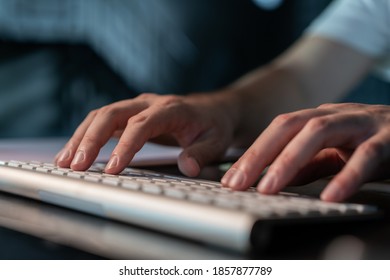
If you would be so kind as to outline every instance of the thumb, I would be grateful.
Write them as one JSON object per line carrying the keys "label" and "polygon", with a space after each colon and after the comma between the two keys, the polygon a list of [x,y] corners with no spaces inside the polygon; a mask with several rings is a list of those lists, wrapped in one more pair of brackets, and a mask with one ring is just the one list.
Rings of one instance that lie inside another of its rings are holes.
{"label": "thumb", "polygon": [[194,177],[199,175],[200,171],[205,165],[222,158],[227,149],[228,145],[228,141],[227,141],[215,136],[216,137],[209,137],[204,139],[200,139],[194,142],[190,145],[184,148],[178,159],[178,166],[180,171],[185,175],[190,177]]}

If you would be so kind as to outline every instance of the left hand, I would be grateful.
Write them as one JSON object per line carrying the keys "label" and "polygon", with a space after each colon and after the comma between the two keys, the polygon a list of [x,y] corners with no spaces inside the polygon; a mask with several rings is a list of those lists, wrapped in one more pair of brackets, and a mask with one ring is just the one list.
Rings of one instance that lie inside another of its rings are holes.
{"label": "left hand", "polygon": [[390,106],[378,105],[369,105],[345,103],[343,104],[326,104],[314,109],[308,109],[281,115],[275,118],[241,158],[232,166],[222,179],[222,184],[237,190],[244,190],[255,184],[263,170],[269,165],[268,171],[257,186],[259,192],[269,194],[273,194],[278,192],[288,185],[305,183],[330,175],[335,175],[321,194],[321,199],[328,201],[343,201],[358,191],[359,187],[367,181],[384,178],[390,174]]}
{"label": "left hand", "polygon": [[228,104],[236,104],[228,101],[230,95],[226,92],[216,92],[212,94],[194,94],[185,96],[149,94],[142,94],[133,99],[124,100],[113,103],[91,112],[79,126],[75,132],[55,159],[55,163],[60,167],[69,168],[79,171],[88,169],[94,162],[100,150],[110,138],[115,136],[120,138],[105,169],[106,173],[117,174],[127,167],[134,156],[148,140],[160,143],[178,144],[184,148],[178,159],[178,165],[183,174],[193,177],[198,175],[203,166],[222,157],[233,140],[236,125],[234,107]]}

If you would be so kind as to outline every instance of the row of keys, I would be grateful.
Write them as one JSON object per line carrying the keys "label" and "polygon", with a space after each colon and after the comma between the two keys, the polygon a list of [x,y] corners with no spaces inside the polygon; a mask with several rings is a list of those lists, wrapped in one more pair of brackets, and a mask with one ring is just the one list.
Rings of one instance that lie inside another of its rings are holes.
{"label": "row of keys", "polygon": [[118,175],[112,175],[103,173],[104,165],[100,164],[94,164],[89,170],[81,172],[65,168],[61,168],[49,163],[12,161],[4,164],[12,167],[19,168],[76,179],[113,186],[120,187],[134,191],[141,191],[148,194],[159,195],[176,199],[186,200],[197,203],[207,204],[230,209],[245,211],[264,217],[303,216],[334,215],[343,215],[347,214],[360,213],[365,211],[365,206],[361,205],[337,203],[329,203],[314,199],[304,198],[291,195],[282,195],[272,196],[259,194],[253,189],[243,192],[233,191],[227,188],[223,188],[220,183],[215,182],[192,179],[176,176],[167,175],[150,171],[128,168]]}

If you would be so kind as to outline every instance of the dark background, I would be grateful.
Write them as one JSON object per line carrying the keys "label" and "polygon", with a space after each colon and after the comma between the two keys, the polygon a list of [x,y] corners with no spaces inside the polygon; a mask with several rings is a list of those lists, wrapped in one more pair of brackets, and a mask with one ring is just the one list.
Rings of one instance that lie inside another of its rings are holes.
{"label": "dark background", "polygon": [[[118,100],[133,97],[143,92],[171,93],[182,94],[190,92],[214,90],[228,84],[252,69],[268,62],[280,53],[299,37],[307,26],[328,4],[330,0],[293,0],[283,1],[282,5],[272,10],[265,9],[250,0],[169,0],[97,1],[0,0],[0,99],[0,137],[28,137],[69,136],[90,110]],[[374,77],[369,77],[342,101],[390,104],[389,85]],[[79,13],[89,25],[75,19]]]}

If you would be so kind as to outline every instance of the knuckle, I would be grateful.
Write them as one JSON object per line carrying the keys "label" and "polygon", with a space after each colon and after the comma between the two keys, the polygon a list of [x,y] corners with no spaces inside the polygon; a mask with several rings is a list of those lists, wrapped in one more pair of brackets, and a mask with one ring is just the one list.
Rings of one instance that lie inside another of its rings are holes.
{"label": "knuckle", "polygon": [[293,164],[295,161],[294,157],[291,154],[287,153],[282,153],[277,159],[270,167],[270,169],[273,173],[277,173],[279,174],[283,173],[283,171],[287,169],[291,171],[294,171],[299,168],[298,167],[297,164]]}
{"label": "knuckle", "polygon": [[372,105],[365,110],[362,112],[366,112],[369,117],[373,117],[380,115],[387,115],[389,112],[389,108],[388,106],[380,105]]}
{"label": "knuckle", "polygon": [[278,161],[279,166],[286,167],[288,167],[293,168],[297,166],[295,164],[291,164],[295,161],[295,159],[290,153],[286,152],[280,156],[280,157]]}
{"label": "knuckle", "polygon": [[98,109],[97,109],[90,111],[87,116],[87,118],[93,118],[97,115],[98,111]]}
{"label": "knuckle", "polygon": [[123,151],[127,153],[135,153],[139,151],[142,148],[143,144],[144,143],[136,141],[132,141],[122,140],[122,139],[118,142],[117,146],[118,150]]}
{"label": "knuckle", "polygon": [[145,114],[140,113],[138,114],[133,116],[128,119],[127,123],[130,127],[131,126],[137,125],[144,124],[148,118]]}
{"label": "knuckle", "polygon": [[255,149],[253,148],[249,148],[251,149],[248,149],[245,153],[243,157],[243,159],[248,160],[251,162],[252,162],[256,161],[259,157],[260,156],[259,152]]}
{"label": "knuckle", "polygon": [[239,160],[234,163],[232,167],[243,170],[248,170],[252,168],[253,168],[254,164],[259,162],[260,155],[258,151],[252,147],[253,148],[249,148],[239,159]]}
{"label": "knuckle", "polygon": [[183,103],[181,97],[173,95],[164,95],[166,96],[162,96],[160,101],[159,104],[164,107],[172,107],[180,105]]}
{"label": "knuckle", "polygon": [[281,114],[276,117],[275,118],[272,123],[273,125],[280,126],[284,126],[288,127],[293,125],[297,122],[299,121],[299,116],[295,114],[289,113],[285,113],[287,114]]}
{"label": "knuckle", "polygon": [[314,118],[308,121],[307,126],[308,129],[314,133],[323,133],[329,130],[329,129],[331,125],[331,121],[326,117],[316,117],[318,118]]}
{"label": "knuckle", "polygon": [[66,143],[65,147],[68,149],[74,150],[77,149],[78,146],[82,139],[80,138],[78,138],[74,136]]}
{"label": "knuckle", "polygon": [[177,119],[178,120],[182,120],[186,118],[186,116],[193,114],[193,108],[186,103],[182,97],[173,95],[167,95],[160,98],[160,99],[155,105],[159,112],[164,112],[168,115]]}
{"label": "knuckle", "polygon": [[129,151],[131,146],[132,146],[130,142],[129,141],[121,140],[120,140],[117,145],[118,146],[119,146],[126,151]]}
{"label": "knuckle", "polygon": [[316,108],[321,109],[328,109],[332,108],[336,106],[334,103],[325,103],[320,105]]}
{"label": "knuckle", "polygon": [[386,149],[385,145],[379,142],[366,142],[362,144],[361,144],[358,149],[365,157],[372,158],[381,158],[383,154],[384,154]]}
{"label": "knuckle", "polygon": [[97,112],[96,115],[108,117],[116,116],[114,115],[118,114],[119,110],[117,107],[112,104],[113,105],[109,105],[101,107]]}
{"label": "knuckle", "polygon": [[103,144],[100,138],[96,135],[86,134],[83,138],[83,142],[85,145],[92,146],[98,145],[101,146]]}
{"label": "knuckle", "polygon": [[145,100],[149,99],[154,98],[159,95],[156,95],[158,94],[152,93],[146,92],[148,93],[142,93],[138,95],[137,99]]}

